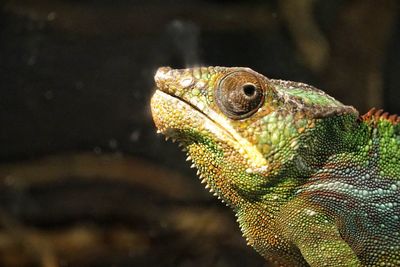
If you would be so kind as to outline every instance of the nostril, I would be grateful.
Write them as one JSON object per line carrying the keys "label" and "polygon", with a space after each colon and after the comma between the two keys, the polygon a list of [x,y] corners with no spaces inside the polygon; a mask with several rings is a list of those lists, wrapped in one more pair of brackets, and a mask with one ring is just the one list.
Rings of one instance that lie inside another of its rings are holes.
{"label": "nostril", "polygon": [[171,69],[171,68],[167,66],[162,66],[164,67],[159,67],[157,71],[157,73],[165,73],[170,71]]}
{"label": "nostril", "polygon": [[169,67],[159,67],[154,77],[155,81],[158,82],[159,82],[166,79],[169,75],[168,74],[171,70],[171,68]]}

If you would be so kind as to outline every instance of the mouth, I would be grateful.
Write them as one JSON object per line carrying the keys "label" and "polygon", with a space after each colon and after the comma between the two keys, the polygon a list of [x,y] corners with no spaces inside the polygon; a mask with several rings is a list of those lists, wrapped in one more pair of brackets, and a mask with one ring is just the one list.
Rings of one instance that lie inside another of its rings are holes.
{"label": "mouth", "polygon": [[267,164],[266,160],[254,145],[237,133],[227,120],[216,112],[210,109],[207,110],[207,114],[193,104],[178,97],[167,93],[158,88],[151,99],[151,108],[154,121],[158,130],[166,136],[178,141],[183,144],[188,141],[200,141],[195,139],[190,140],[190,137],[181,133],[186,132],[192,133],[197,131],[203,137],[208,137],[217,142],[223,144],[224,147],[229,147],[234,151],[239,153],[248,163],[249,168],[256,170],[263,170]]}
{"label": "mouth", "polygon": [[168,137],[175,139],[180,139],[177,135],[178,132],[185,129],[190,130],[196,130],[200,132],[206,131],[217,136],[218,139],[232,142],[237,142],[232,134],[230,133],[215,120],[206,114],[195,105],[179,97],[167,93],[158,88],[151,99],[151,107],[155,124],[159,131]]}

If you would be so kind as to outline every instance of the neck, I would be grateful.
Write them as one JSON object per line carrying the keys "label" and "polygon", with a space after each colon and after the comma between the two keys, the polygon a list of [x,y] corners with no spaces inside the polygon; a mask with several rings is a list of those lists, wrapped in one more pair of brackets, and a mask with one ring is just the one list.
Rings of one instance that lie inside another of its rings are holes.
{"label": "neck", "polygon": [[341,155],[347,155],[358,154],[360,149],[366,146],[370,140],[370,128],[361,121],[354,115],[343,115],[320,119],[316,124],[315,128],[311,130],[300,142],[302,144],[297,151],[297,161],[301,162],[298,169],[308,176],[312,176],[316,172],[322,169],[327,163]]}

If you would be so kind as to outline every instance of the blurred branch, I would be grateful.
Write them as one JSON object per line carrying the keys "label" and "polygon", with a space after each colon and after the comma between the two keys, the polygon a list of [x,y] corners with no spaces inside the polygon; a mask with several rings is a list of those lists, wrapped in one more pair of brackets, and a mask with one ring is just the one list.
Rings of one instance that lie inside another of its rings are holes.
{"label": "blurred branch", "polygon": [[[4,211],[5,210],[0,209],[0,224],[4,227],[4,231],[10,238],[14,242],[23,246],[25,251],[32,255],[36,262],[40,262],[42,267],[59,267],[58,263],[57,258],[54,253],[52,247],[47,241],[40,236],[31,231],[26,228]],[[11,243],[6,239],[5,240],[3,235],[0,238],[0,244],[7,244]]]}
{"label": "blurred branch", "polygon": [[[262,29],[266,31],[277,26],[276,20],[270,15],[271,11],[267,5],[263,4],[248,5],[232,4],[226,2],[224,5],[206,2],[192,2],[188,4],[181,2],[177,3],[171,2],[161,8],[155,4],[145,4],[134,3],[131,5],[120,5],[113,3],[110,5],[105,4],[101,5],[92,5],[88,2],[72,1],[54,1],[42,0],[38,1],[26,0],[21,0],[17,1],[8,1],[5,7],[6,11],[22,16],[26,16],[34,20],[49,21],[53,27],[60,28],[77,33],[81,33],[86,35],[99,34],[105,34],[128,33],[134,35],[142,35],[146,33],[160,32],[167,23],[177,19],[187,20],[194,23],[202,29],[206,29],[214,31],[227,30],[237,31],[238,30],[255,30]],[[242,18],[247,21],[244,23],[236,18]],[[107,9],[107,19],[103,15]],[[147,23],[150,17],[153,23]]]}
{"label": "blurred branch", "polygon": [[[125,254],[138,255],[148,249],[148,242],[144,236],[129,229],[119,227],[102,230],[93,226],[78,226],[65,229],[49,230],[27,229],[19,230],[15,230],[15,224],[11,225],[13,230],[0,232],[0,251],[3,252],[7,251],[7,257],[2,257],[2,262],[8,266],[30,266],[35,262],[40,262],[42,267],[54,267],[59,266],[58,262],[66,261],[74,267],[74,263],[83,266],[90,265],[102,258],[109,258],[114,254]],[[30,262],[30,264],[22,264],[17,261],[18,258],[25,258],[24,262]],[[14,232],[19,231],[18,235],[23,234],[17,238]],[[19,248],[22,243],[24,251]]]}
{"label": "blurred branch", "polygon": [[[203,258],[195,266],[215,266],[215,261],[219,259],[221,251],[230,254],[232,250],[254,253],[247,249],[234,220],[233,214],[227,209],[210,206],[209,197],[199,185],[197,181],[177,174],[142,160],[110,155],[88,154],[52,156],[39,160],[0,165],[0,193],[2,197],[0,205],[0,258],[0,265],[13,267],[32,266],[39,262],[43,267],[72,266],[102,266],[123,260],[137,263],[129,266],[158,266],[164,260],[171,261],[163,266],[173,266],[175,262],[183,261],[189,255]],[[216,247],[230,247],[222,250]]]}
{"label": "blurred branch", "polygon": [[313,9],[315,0],[280,0],[279,3],[280,11],[287,25],[287,27],[293,38],[302,60],[307,66],[308,68],[317,73],[322,71],[328,63],[329,57],[329,44],[328,42],[319,29],[313,14]]}
{"label": "blurred branch", "polygon": [[[333,40],[331,48],[331,58],[324,79],[329,84],[325,87],[335,92],[339,99],[346,99],[363,112],[372,107],[383,107],[383,74],[386,48],[395,26],[395,19],[398,14],[395,0],[385,0],[381,1],[367,0],[356,0],[354,1],[344,1],[338,16],[338,18],[332,30],[330,39]],[[361,97],[360,94],[361,94],[367,97]]]}
{"label": "blurred branch", "polygon": [[96,155],[91,153],[52,156],[38,160],[0,165],[0,183],[18,187],[27,185],[32,186],[57,181],[74,177],[81,177],[79,179],[96,180],[100,177],[112,181],[117,182],[117,181],[146,188],[173,199],[190,199],[203,197],[195,194],[196,190],[196,185],[192,188],[188,188],[187,178],[183,175],[139,159],[135,158],[125,157],[110,155]]}

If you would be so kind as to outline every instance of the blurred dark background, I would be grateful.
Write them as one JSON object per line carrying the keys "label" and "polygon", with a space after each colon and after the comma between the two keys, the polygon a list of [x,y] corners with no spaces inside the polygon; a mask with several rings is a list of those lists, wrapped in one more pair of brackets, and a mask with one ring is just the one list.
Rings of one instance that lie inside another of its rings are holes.
{"label": "blurred dark background", "polygon": [[383,108],[392,113],[400,113],[400,58],[399,3],[394,0],[352,0],[346,1],[298,0],[252,1],[174,0],[123,0],[117,1],[95,0],[5,0],[0,5],[0,266],[20,267],[31,266],[55,267],[70,266],[180,266],[185,267],[208,266],[267,266],[263,259],[245,244],[232,212],[204,190],[184,159],[184,154],[173,144],[156,135],[149,109],[149,100],[153,91],[153,75],[158,66],[168,65],[177,68],[201,65],[247,66],[270,77],[306,82],[315,85],[347,104],[352,104],[363,113],[373,106]]}

